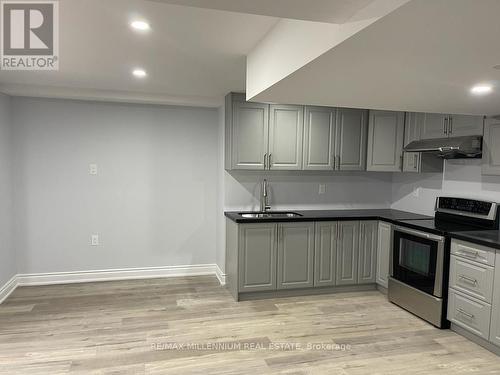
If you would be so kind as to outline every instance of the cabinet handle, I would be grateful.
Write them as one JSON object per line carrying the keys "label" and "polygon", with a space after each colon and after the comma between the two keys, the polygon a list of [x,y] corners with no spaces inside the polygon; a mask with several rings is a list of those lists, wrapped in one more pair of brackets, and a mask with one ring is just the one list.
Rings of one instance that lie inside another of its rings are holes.
{"label": "cabinet handle", "polygon": [[336,156],[334,155],[332,155],[333,161],[333,170],[336,170]]}
{"label": "cabinet handle", "polygon": [[337,163],[337,170],[340,170],[341,162],[341,156],[339,155],[336,157],[338,158]]}
{"label": "cabinet handle", "polygon": [[268,158],[268,168],[270,171],[271,167],[272,161],[271,162],[272,153],[269,153]]}
{"label": "cabinet handle", "polygon": [[448,117],[445,117],[444,120],[443,124],[444,123],[443,131],[446,136],[448,133],[447,126],[448,128]]}
{"label": "cabinet handle", "polygon": [[464,310],[460,308],[457,308],[457,310],[460,314],[464,315],[469,318],[472,319],[474,318],[474,315],[469,313]]}
{"label": "cabinet handle", "polygon": [[466,276],[464,275],[459,275],[459,278],[469,282],[473,284],[474,285],[478,284],[477,283],[477,280]]}
{"label": "cabinet handle", "polygon": [[478,258],[479,254],[477,251],[471,251],[463,249],[459,252],[463,255],[470,258]]}
{"label": "cabinet handle", "polygon": [[451,135],[453,132],[453,117],[449,117],[449,128],[448,133]]}
{"label": "cabinet handle", "polygon": [[400,170],[403,171],[404,171],[404,156],[405,155],[401,154],[400,159]]}
{"label": "cabinet handle", "polygon": [[414,154],[414,169],[417,170],[418,164],[418,154]]}
{"label": "cabinet handle", "polygon": [[264,156],[264,170],[268,169],[267,168],[267,153],[265,153]]}

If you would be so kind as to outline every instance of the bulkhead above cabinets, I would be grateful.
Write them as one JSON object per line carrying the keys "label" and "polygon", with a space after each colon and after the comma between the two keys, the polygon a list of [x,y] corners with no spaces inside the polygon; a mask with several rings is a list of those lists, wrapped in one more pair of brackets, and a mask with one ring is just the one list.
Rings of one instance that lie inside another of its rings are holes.
{"label": "bulkhead above cabinets", "polygon": [[469,135],[482,135],[483,116],[450,115],[326,107],[302,105],[289,105],[246,102],[244,94],[230,93],[225,98],[225,170],[277,170],[296,171],[307,170],[331,172],[340,171],[403,172],[421,173],[426,172],[442,172],[443,161],[436,156],[419,153],[404,153],[403,148],[410,142],[428,137],[438,138]]}

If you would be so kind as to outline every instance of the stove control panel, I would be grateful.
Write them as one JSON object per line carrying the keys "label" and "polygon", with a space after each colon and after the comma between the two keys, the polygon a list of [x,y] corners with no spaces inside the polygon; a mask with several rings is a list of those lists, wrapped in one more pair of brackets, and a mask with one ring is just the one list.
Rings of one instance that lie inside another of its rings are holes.
{"label": "stove control panel", "polygon": [[438,197],[436,204],[436,211],[441,212],[445,212],[460,215],[464,215],[477,217],[481,217],[487,219],[494,219],[496,216],[497,203],[491,202],[464,198],[446,197]]}

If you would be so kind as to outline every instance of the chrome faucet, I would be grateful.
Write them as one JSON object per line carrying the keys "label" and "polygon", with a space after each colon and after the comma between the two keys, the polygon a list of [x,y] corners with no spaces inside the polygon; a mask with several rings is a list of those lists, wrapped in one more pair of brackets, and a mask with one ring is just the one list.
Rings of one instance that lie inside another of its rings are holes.
{"label": "chrome faucet", "polygon": [[269,199],[268,184],[266,179],[264,179],[262,183],[261,189],[260,206],[260,212],[265,212],[271,209],[271,207],[269,204]]}

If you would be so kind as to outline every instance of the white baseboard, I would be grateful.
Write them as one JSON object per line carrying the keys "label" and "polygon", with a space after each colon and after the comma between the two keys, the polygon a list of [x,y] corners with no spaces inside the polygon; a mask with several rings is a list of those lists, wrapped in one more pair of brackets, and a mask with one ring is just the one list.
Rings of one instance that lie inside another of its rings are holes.
{"label": "white baseboard", "polygon": [[138,268],[116,269],[85,271],[63,272],[28,274],[17,274],[0,289],[0,304],[14,291],[17,286],[53,285],[58,284],[93,282],[103,281],[124,280],[140,279],[174,277],[190,276],[213,275],[217,277],[222,286],[225,284],[225,276],[216,264],[203,264],[199,265],[171,266]]}
{"label": "white baseboard", "polygon": [[15,290],[18,285],[17,280],[17,275],[15,275],[3,286],[0,289],[0,304]]}
{"label": "white baseboard", "polygon": [[226,274],[222,272],[222,271],[216,263],[215,268],[215,274],[221,285],[225,285],[226,283]]}

